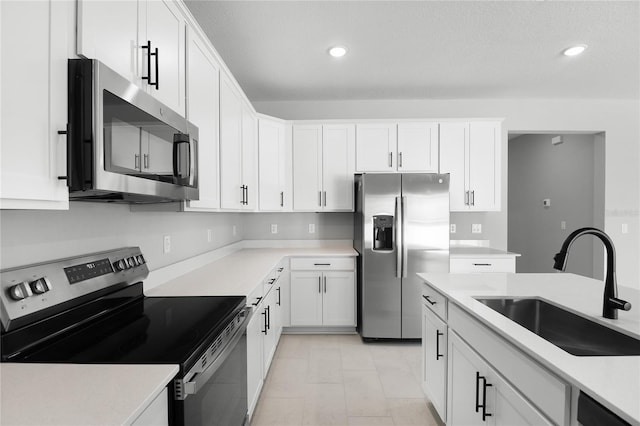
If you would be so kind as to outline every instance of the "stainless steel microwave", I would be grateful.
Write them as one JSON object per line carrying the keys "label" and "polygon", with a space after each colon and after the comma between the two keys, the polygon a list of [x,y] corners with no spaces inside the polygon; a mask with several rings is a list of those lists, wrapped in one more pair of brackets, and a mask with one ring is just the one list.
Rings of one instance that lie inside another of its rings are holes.
{"label": "stainless steel microwave", "polygon": [[85,59],[69,59],[68,67],[67,179],[71,200],[104,201],[134,203],[151,203],[181,200],[198,200],[197,127],[141,89],[97,60]]}

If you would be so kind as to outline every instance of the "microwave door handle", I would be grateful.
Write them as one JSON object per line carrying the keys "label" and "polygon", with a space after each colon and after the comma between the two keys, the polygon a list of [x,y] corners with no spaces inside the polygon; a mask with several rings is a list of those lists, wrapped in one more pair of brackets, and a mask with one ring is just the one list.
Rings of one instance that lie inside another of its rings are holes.
{"label": "microwave door handle", "polygon": [[[189,136],[184,134],[174,134],[173,157],[173,173],[174,177],[181,179],[188,178],[190,173],[191,165],[191,159],[190,144],[188,140]],[[188,163],[186,169],[186,174],[182,173],[184,172],[181,168],[182,161],[178,161],[184,157],[180,153],[182,152],[180,148],[182,144],[186,144],[186,158]]]}

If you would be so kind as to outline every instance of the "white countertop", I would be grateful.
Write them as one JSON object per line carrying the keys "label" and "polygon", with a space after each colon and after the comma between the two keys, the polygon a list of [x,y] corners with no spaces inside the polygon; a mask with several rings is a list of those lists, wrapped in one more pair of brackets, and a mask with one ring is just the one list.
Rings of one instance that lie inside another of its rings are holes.
{"label": "white countertop", "polygon": [[486,273],[478,274],[445,274],[425,273],[418,276],[459,306],[561,378],[584,391],[632,424],[640,425],[640,356],[617,356],[587,357],[573,356],[472,298],[482,296],[517,296],[540,297],[556,303],[589,317],[595,321],[620,330],[640,339],[640,291],[619,286],[619,297],[630,302],[633,306],[630,312],[619,311],[619,320],[606,319],[601,317],[604,285],[602,281],[567,273],[533,274]]}
{"label": "white countertop", "polygon": [[166,386],[178,372],[178,365],[92,365],[58,364],[0,363],[1,394],[0,405],[0,424],[5,425],[120,425],[131,424]]}
{"label": "white countertop", "polygon": [[520,254],[488,247],[472,246],[450,246],[450,258],[484,258],[488,257],[497,258],[511,258],[521,256]]}
{"label": "white countertop", "polygon": [[357,252],[352,247],[336,246],[326,246],[328,247],[305,248],[269,248],[243,249],[170,280],[145,292],[147,296],[201,296],[236,295],[248,297],[274,267],[285,257],[320,257],[343,256],[357,256]]}

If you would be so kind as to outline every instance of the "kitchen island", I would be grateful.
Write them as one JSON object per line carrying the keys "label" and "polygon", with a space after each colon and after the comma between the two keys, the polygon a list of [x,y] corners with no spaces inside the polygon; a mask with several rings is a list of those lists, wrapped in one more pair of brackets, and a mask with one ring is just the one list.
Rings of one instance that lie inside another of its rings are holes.
{"label": "kitchen island", "polygon": [[[526,329],[475,299],[477,297],[538,297],[559,305],[601,324],[638,338],[640,334],[640,292],[619,285],[619,297],[630,302],[635,307],[629,312],[620,311],[617,321],[601,317],[604,285],[601,281],[570,274],[520,274],[502,273],[470,274],[447,274],[425,273],[419,275],[425,283],[423,292],[439,298],[442,312],[440,316],[446,321],[448,316],[449,333],[459,337],[475,349],[481,357],[490,360],[492,354],[485,354],[475,346],[478,334],[489,332],[486,336],[493,337],[497,345],[504,345],[506,351],[517,359],[526,360],[541,375],[548,375],[550,381],[554,381],[558,395],[566,395],[566,401],[560,401],[566,408],[555,418],[543,409],[544,404],[528,397],[529,402],[556,423],[570,424],[575,421],[578,394],[581,390],[629,423],[639,425],[640,419],[640,356],[574,356]],[[519,371],[511,370],[512,375],[501,373],[517,389]],[[452,320],[466,327],[466,335],[460,334],[452,325]],[[448,405],[452,401],[451,389],[448,390]],[[475,328],[476,333],[469,333],[470,326]],[[500,364],[504,358],[495,358]],[[494,351],[489,346],[486,351]],[[567,390],[562,389],[564,383]]]}

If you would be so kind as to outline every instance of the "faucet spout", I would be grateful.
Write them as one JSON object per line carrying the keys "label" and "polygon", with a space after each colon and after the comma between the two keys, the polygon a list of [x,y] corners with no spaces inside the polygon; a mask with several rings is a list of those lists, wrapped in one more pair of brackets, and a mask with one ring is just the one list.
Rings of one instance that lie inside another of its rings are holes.
{"label": "faucet spout", "polygon": [[606,269],[605,286],[603,300],[603,317],[611,319],[618,319],[618,310],[623,310],[627,311],[631,309],[631,304],[623,300],[617,298],[617,283],[615,271],[615,249],[611,238],[605,233],[597,228],[589,227],[574,230],[565,240],[559,253],[554,256],[554,269],[562,271],[566,269],[568,253],[571,246],[576,239],[583,235],[592,235],[598,238],[604,244],[606,253]]}

